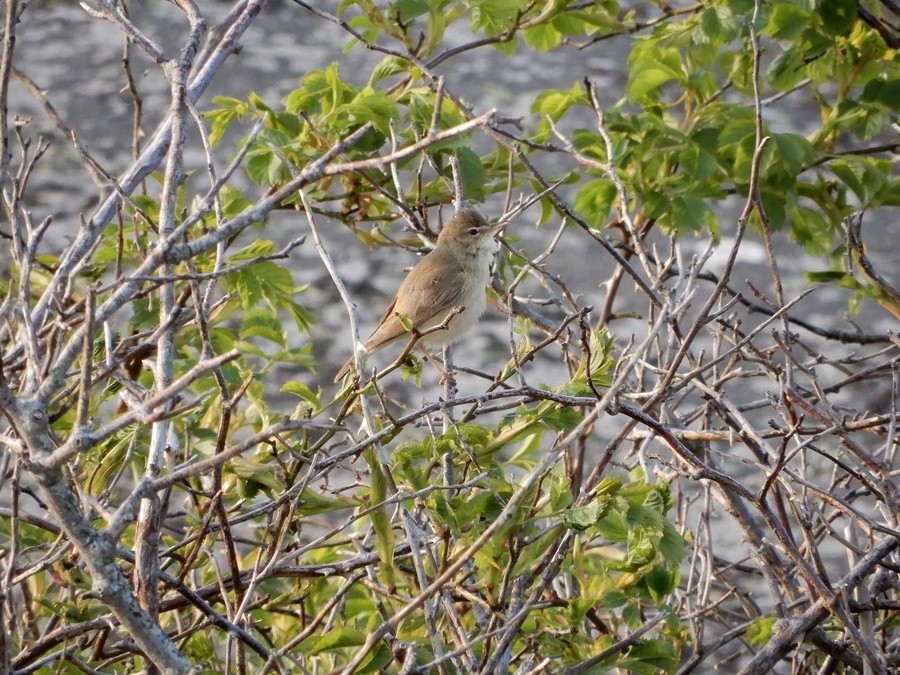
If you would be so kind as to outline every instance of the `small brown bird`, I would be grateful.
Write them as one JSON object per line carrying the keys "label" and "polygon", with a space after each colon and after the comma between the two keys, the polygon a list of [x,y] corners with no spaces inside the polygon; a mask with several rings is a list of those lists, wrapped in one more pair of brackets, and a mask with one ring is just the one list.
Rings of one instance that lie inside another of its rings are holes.
{"label": "small brown bird", "polygon": [[[490,265],[494,250],[493,235],[500,231],[506,223],[491,226],[473,207],[462,207],[441,229],[435,247],[407,275],[380,321],[378,326],[364,346],[364,351],[369,354],[376,352],[396,341],[410,339],[410,332],[404,326],[404,321],[419,333],[443,324],[450,317],[447,330],[437,330],[422,337],[416,344],[423,347],[441,347],[452,343],[476,323],[486,308],[486,288],[490,275]],[[339,381],[354,365],[351,357],[336,374],[335,382]],[[457,315],[451,315],[456,308],[463,308]]]}

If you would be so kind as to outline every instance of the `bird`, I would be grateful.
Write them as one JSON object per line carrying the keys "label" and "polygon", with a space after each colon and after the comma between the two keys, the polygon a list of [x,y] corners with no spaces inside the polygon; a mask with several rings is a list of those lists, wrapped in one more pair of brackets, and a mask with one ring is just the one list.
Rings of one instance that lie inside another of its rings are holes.
{"label": "bird", "polygon": [[[423,335],[416,344],[421,347],[443,347],[454,342],[477,323],[487,306],[485,288],[490,278],[490,268],[495,249],[493,238],[507,223],[491,225],[474,207],[462,206],[442,228],[435,246],[407,275],[380,320],[379,324],[363,347],[364,354],[372,354],[399,340],[407,341],[415,334],[420,334],[447,322],[447,327]],[[339,382],[354,364],[352,356],[338,371],[333,381]]]}

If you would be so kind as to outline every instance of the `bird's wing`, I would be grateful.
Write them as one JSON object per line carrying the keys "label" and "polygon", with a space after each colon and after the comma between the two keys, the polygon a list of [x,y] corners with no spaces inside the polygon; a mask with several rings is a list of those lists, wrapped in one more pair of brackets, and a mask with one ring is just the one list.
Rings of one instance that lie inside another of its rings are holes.
{"label": "bird's wing", "polygon": [[[465,283],[461,268],[450,259],[446,265],[417,265],[404,280],[394,299],[383,316],[379,325],[366,344],[367,351],[371,351],[397,339],[408,333],[398,315],[404,316],[418,329],[430,328],[431,322],[443,320],[450,311],[461,303],[464,297]],[[441,277],[436,273],[441,270]]]}

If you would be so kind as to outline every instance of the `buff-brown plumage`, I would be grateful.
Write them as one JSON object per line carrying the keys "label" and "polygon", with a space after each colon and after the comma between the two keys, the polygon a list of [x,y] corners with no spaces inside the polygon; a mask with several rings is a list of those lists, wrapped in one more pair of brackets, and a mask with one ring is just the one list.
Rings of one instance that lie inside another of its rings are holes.
{"label": "buff-brown plumage", "polygon": [[[492,226],[472,207],[462,207],[441,229],[435,247],[407,275],[381,319],[378,326],[364,346],[365,352],[371,354],[400,339],[409,340],[410,334],[403,325],[406,320],[416,331],[422,332],[443,324],[456,308],[463,308],[461,312],[451,317],[446,330],[437,330],[421,338],[417,344],[427,347],[439,347],[452,343],[477,322],[486,307],[485,287],[489,280],[491,260],[494,248],[492,237],[503,225]],[[334,381],[339,381],[354,364],[351,357],[337,373]]]}

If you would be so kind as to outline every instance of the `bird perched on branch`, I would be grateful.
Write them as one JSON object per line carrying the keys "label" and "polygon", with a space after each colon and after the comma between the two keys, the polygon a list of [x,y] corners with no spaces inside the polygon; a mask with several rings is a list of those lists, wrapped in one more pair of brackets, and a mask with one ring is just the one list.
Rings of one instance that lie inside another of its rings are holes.
{"label": "bird perched on branch", "polygon": [[[362,349],[367,354],[374,353],[399,340],[407,341],[416,336],[420,336],[415,344],[421,347],[442,347],[455,341],[476,323],[486,308],[486,288],[490,275],[490,266],[495,247],[492,237],[503,228],[505,223],[491,225],[473,208],[465,206],[459,209],[440,231],[436,245],[409,273],[402,283],[375,330]],[[349,371],[354,362],[351,357],[335,376],[336,383]]]}

